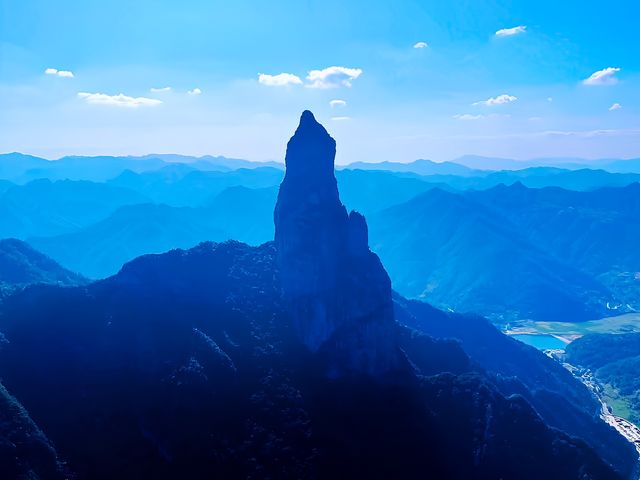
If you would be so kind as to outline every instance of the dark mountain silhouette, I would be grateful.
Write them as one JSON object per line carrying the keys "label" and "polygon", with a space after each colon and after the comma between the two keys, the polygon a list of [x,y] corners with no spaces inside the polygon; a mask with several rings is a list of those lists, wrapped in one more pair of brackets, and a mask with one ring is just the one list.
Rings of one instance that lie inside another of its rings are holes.
{"label": "dark mountain silhouette", "polygon": [[335,142],[308,110],[302,114],[299,126],[287,145],[286,174],[280,188],[274,214],[277,261],[284,300],[300,339],[311,351],[326,350],[323,354],[328,356],[332,375],[354,372],[378,375],[397,371],[407,367],[399,349],[395,333],[390,281],[377,256],[369,250],[367,225],[363,216],[353,210],[348,214],[339,197],[337,181],[334,175]]}
{"label": "dark mountain silhouette", "polygon": [[[464,333],[462,317],[447,315],[427,305],[392,297],[390,281],[378,258],[368,249],[366,219],[342,206],[333,174],[334,141],[307,111],[287,149],[287,173],[280,190],[275,214],[276,240],[254,248],[237,242],[203,243],[196,248],[140,257],[125,265],[116,276],[80,288],[34,285],[8,298],[1,307],[0,328],[8,342],[0,352],[0,373],[8,389],[25,405],[79,478],[444,478],[604,479],[628,476],[636,462],[635,450],[591,412],[593,399],[579,382],[541,353],[505,337],[481,318],[475,336]],[[542,418],[551,417],[559,404],[555,424],[563,422],[569,435],[548,426]],[[457,327],[463,343],[427,335],[429,328],[443,337],[455,337]],[[512,357],[501,359],[501,341],[510,342]],[[547,410],[532,407],[527,397],[544,407],[543,396],[549,397]],[[483,347],[483,337],[495,340]]]}
{"label": "dark mountain silhouette", "polygon": [[0,383],[0,471],[5,479],[62,480],[71,478],[64,465],[58,458],[55,450],[48,439],[35,424],[28,414],[15,398],[8,393]]}
{"label": "dark mountain silhouette", "polygon": [[47,283],[65,285],[77,285],[85,283],[85,279],[81,276],[65,269],[50,258],[34,249],[26,243],[16,239],[1,239],[0,244],[0,285],[8,285],[17,286],[35,283]]}
{"label": "dark mountain silhouette", "polygon": [[599,419],[601,405],[582,383],[559,364],[536,349],[503,334],[484,318],[477,316],[443,312],[423,302],[407,300],[396,294],[395,298],[396,318],[402,324],[438,339],[454,339],[459,342],[466,354],[493,378],[498,389],[506,396],[519,395],[525,397],[548,424],[573,436],[583,438],[605,458],[615,465],[623,465],[632,454],[630,444]]}

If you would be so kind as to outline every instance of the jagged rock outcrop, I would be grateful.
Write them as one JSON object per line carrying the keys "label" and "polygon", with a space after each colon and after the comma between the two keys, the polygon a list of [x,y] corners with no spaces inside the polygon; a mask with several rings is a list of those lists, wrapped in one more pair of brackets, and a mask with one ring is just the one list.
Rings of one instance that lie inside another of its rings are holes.
{"label": "jagged rock outcrop", "polygon": [[349,214],[340,200],[334,170],[336,147],[335,141],[309,111],[303,111],[296,133],[288,142],[286,157],[286,175],[281,185],[274,214],[277,260],[283,295],[297,331],[303,343],[312,351],[321,351],[327,356],[329,373],[335,376],[351,372],[379,374],[399,368],[403,362],[395,336],[390,280],[377,256],[369,250],[366,220],[357,211]]}

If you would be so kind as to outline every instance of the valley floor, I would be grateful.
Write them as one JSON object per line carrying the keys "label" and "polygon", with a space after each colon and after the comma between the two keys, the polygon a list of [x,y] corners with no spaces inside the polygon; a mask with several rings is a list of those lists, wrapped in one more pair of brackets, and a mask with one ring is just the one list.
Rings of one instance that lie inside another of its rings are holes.
{"label": "valley floor", "polygon": [[627,333],[640,332],[640,313],[629,313],[621,315],[583,322],[555,322],[524,320],[519,320],[500,326],[505,333],[512,335],[550,335],[563,340],[567,343],[587,334],[594,333]]}
{"label": "valley floor", "polygon": [[585,384],[594,395],[600,402],[602,406],[601,417],[604,421],[616,429],[622,435],[635,445],[640,461],[640,428],[636,425],[628,420],[614,414],[611,406],[608,402],[608,398],[606,394],[605,387],[598,382],[591,371],[587,369],[580,369],[568,363],[563,363],[563,365]]}
{"label": "valley floor", "polygon": [[574,340],[590,333],[621,333],[640,332],[640,313],[631,313],[618,316],[580,323],[566,322],[538,322],[527,320],[522,320],[503,326],[503,331],[514,338],[544,351],[549,356],[560,363],[585,385],[602,404],[601,418],[615,429],[635,446],[638,453],[640,463],[640,427],[630,420],[632,414],[623,398],[619,397],[611,385],[603,385],[589,369],[580,368],[566,362],[564,351],[562,344],[568,344]]}

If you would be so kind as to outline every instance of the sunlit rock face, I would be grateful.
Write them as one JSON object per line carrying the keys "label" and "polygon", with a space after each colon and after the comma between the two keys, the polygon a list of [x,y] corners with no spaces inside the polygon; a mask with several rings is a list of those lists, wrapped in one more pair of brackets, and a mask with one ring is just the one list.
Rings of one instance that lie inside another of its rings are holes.
{"label": "sunlit rock face", "polygon": [[281,184],[274,216],[277,257],[282,292],[300,339],[309,349],[326,355],[330,373],[337,376],[350,372],[377,374],[398,368],[402,362],[394,332],[390,280],[377,256],[369,250],[367,228],[365,218],[355,211],[349,214],[340,200],[334,170],[336,142],[308,110],[301,115],[299,126],[287,145],[285,178]]}

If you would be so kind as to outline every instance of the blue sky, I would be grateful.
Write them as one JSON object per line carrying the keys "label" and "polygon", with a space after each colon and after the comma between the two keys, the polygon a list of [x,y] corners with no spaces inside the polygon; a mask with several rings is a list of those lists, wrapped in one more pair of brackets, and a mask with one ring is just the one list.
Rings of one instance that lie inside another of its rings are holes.
{"label": "blue sky", "polygon": [[449,1],[434,0],[381,2],[369,1],[128,1],[0,0],[0,152],[19,151],[55,158],[67,154],[142,154],[146,153],[219,154],[258,160],[280,159],[302,109],[310,108],[338,141],[338,161],[409,161],[419,158],[449,160],[466,153],[527,159],[535,157],[640,157],[640,61],[637,25],[640,9],[633,1]]}

